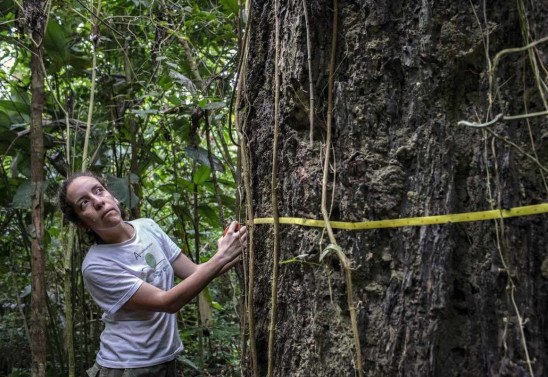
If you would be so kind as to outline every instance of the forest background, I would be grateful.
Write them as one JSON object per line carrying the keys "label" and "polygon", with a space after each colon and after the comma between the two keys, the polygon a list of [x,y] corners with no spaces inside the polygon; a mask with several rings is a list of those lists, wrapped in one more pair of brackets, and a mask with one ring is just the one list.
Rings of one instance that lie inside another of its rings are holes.
{"label": "forest background", "polygon": [[[85,236],[63,223],[55,203],[55,191],[67,173],[89,169],[103,174],[132,217],[153,217],[196,262],[206,260],[215,249],[215,242],[229,219],[270,223],[249,227],[250,245],[240,268],[219,280],[179,313],[180,331],[187,350],[179,359],[186,375],[305,376],[543,376],[548,369],[548,225],[547,217],[548,131],[548,13],[545,2],[519,0],[497,1],[255,0],[185,1],[37,1],[0,0],[0,147],[1,165],[0,250],[1,281],[0,375],[80,375],[92,364],[101,328],[100,313],[83,289],[79,268],[87,246]],[[409,218],[487,210],[501,215],[488,221],[351,230],[279,224],[279,216],[355,222]],[[537,213],[504,219],[501,210],[533,205]]]}
{"label": "forest background", "polygon": [[[205,261],[216,251],[216,241],[227,221],[236,218],[236,148],[230,136],[230,106],[233,96],[239,33],[243,27],[237,0],[209,1],[67,1],[25,2],[2,0],[0,4],[0,212],[0,285],[0,375],[25,376],[31,373],[31,345],[37,337],[32,328],[44,333],[45,347],[37,345],[38,360],[47,360],[47,376],[80,375],[93,364],[99,341],[101,313],[83,289],[79,266],[87,247],[85,237],[64,223],[56,206],[56,191],[67,173],[88,169],[106,177],[110,188],[125,205],[132,217],[153,217],[193,260]],[[214,282],[198,300],[186,306],[179,314],[181,334],[186,350],[180,358],[188,376],[201,369],[203,375],[230,375],[238,369],[240,336],[237,312],[239,285],[237,274],[230,273]],[[37,235],[32,219],[33,168],[42,170],[43,203],[39,204],[44,230],[40,252],[45,259],[31,268],[32,244]],[[40,310],[37,316],[31,315],[31,283],[33,274],[45,282],[38,302],[32,304]],[[42,106],[41,124],[43,136],[31,133],[32,106]],[[31,151],[40,152],[31,138],[43,138],[43,163],[31,167]],[[31,75],[43,78],[42,96],[33,84]]]}

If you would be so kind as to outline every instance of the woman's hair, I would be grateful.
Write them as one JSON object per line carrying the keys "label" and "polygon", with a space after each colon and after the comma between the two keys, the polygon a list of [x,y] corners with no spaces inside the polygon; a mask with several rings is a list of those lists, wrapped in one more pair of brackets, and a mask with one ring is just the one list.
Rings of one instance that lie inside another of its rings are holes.
{"label": "woman's hair", "polygon": [[[95,179],[114,197],[116,196],[109,190],[105,181],[101,178],[91,172],[85,171],[87,172],[78,172],[68,177],[61,186],[58,193],[58,201],[59,207],[63,214],[65,220],[69,221],[77,225],[83,224],[82,222],[76,213],[72,205],[67,198],[67,190],[71,183],[76,179],[80,177],[90,177]],[[101,243],[102,241],[100,237],[91,229],[87,228],[88,235],[96,242]],[[126,219],[127,214],[123,207],[119,204],[118,205],[122,219]]]}

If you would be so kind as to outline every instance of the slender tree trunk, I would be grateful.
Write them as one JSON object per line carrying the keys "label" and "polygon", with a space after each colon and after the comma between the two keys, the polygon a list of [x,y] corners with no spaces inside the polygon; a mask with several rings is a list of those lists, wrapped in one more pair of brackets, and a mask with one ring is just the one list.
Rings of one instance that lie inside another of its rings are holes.
{"label": "slender tree trunk", "polygon": [[74,306],[73,293],[74,289],[73,266],[73,259],[75,247],[75,242],[76,234],[74,225],[69,224],[66,230],[66,237],[63,238],[63,243],[65,250],[64,258],[63,262],[65,275],[64,276],[65,311],[66,324],[65,327],[65,346],[67,354],[68,366],[68,377],[75,377],[75,360],[74,327]]}
{"label": "slender tree trunk", "polygon": [[44,77],[41,45],[45,28],[46,18],[44,12],[45,3],[29,0],[24,4],[30,36],[31,68],[31,127],[30,132],[31,154],[32,211],[32,220],[33,230],[31,234],[32,266],[31,320],[30,324],[32,359],[32,377],[44,377],[46,372],[46,313],[44,272],[45,268],[44,231],[43,216],[44,207],[43,198],[44,166],[44,153],[42,119],[44,103]]}
{"label": "slender tree trunk", "polygon": [[[275,30],[276,17],[281,24],[280,68],[278,208],[280,217],[321,218],[322,183],[327,123],[332,122],[331,158],[327,166],[328,219],[351,222],[389,219],[502,209],[548,202],[542,170],[548,166],[548,123],[546,115],[529,118],[530,131],[525,119],[498,122],[484,131],[457,124],[460,120],[485,122],[502,112],[504,116],[546,111],[535,73],[546,62],[547,43],[536,45],[532,55],[527,50],[503,55],[494,70],[495,54],[507,48],[520,47],[548,35],[548,14],[531,2],[525,8],[529,38],[524,39],[523,9],[514,1],[490,2],[478,1],[339,1],[333,85],[328,83],[334,3],[330,0],[308,0],[308,29],[305,24],[302,0],[280,0],[279,13],[275,15],[273,1],[253,1],[247,68],[239,105],[252,167],[250,174],[254,218],[272,217],[271,186],[274,112]],[[280,259],[276,329],[272,353],[275,376],[355,376],[361,368],[366,376],[542,376],[548,369],[548,272],[548,223],[547,214],[501,220],[359,231],[334,230],[334,239],[351,263],[351,279],[346,279],[346,269],[333,252],[319,258],[330,242],[324,229],[281,224],[280,228]],[[254,225],[254,280],[250,283],[259,375],[266,376],[271,298],[273,225]],[[311,63],[315,109],[308,109],[310,87],[306,30],[313,45]],[[347,297],[353,299],[360,342],[355,341]],[[309,112],[315,117],[312,146],[310,146]],[[363,365],[356,365],[356,352],[360,353]],[[249,363],[245,375],[253,375]]]}

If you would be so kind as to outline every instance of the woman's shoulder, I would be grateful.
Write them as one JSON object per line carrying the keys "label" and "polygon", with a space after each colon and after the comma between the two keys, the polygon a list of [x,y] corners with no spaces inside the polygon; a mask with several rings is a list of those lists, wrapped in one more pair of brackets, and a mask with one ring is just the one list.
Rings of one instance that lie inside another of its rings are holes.
{"label": "woman's shoulder", "polygon": [[138,218],[140,219],[135,219],[127,222],[133,226],[137,233],[141,234],[144,232],[150,232],[155,233],[160,229],[158,224],[152,219],[148,218]]}
{"label": "woman's shoulder", "polygon": [[140,219],[136,219],[128,221],[128,223],[132,225],[143,226],[158,226],[154,220],[149,218],[138,218]]}

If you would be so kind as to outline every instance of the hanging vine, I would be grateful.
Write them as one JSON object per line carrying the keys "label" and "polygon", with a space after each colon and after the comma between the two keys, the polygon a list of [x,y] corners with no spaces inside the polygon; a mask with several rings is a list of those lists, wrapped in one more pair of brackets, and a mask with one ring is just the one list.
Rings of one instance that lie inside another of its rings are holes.
{"label": "hanging vine", "polygon": [[[241,158],[241,179],[243,181],[245,196],[245,208],[248,230],[248,252],[243,254],[244,272],[247,268],[247,275],[244,279],[247,283],[247,287],[244,286],[244,296],[246,300],[244,304],[246,315],[243,317],[247,319],[247,328],[249,339],[249,347],[251,368],[254,377],[258,377],[258,366],[255,336],[254,301],[254,287],[255,273],[254,262],[255,258],[254,251],[254,228],[253,221],[254,217],[253,206],[253,193],[251,187],[251,163],[248,146],[248,139],[245,133],[247,118],[241,119],[241,114],[240,110],[242,100],[241,95],[246,87],[246,77],[248,49],[249,44],[252,9],[250,2],[246,2],[246,12],[248,16],[242,47],[240,51],[240,57],[236,79],[237,86],[236,91],[235,110],[234,112],[236,129],[240,143],[233,143],[239,146],[239,154]],[[244,336],[242,339],[242,357],[245,358],[244,346],[245,342]],[[228,119],[229,125],[229,135],[231,135],[231,112]],[[241,328],[245,329],[245,320]],[[232,111],[232,103],[229,110]]]}
{"label": "hanging vine", "polygon": [[[522,115],[512,116],[504,116],[500,113],[490,121],[479,123],[462,121],[458,124],[472,127],[481,128],[484,146],[482,155],[486,169],[486,182],[488,199],[491,209],[502,208],[500,174],[497,159],[497,154],[495,140],[500,140],[512,147],[533,161],[538,165],[542,178],[546,187],[543,171],[547,171],[545,167],[541,164],[535,152],[533,156],[527,153],[523,149],[506,137],[501,136],[489,128],[500,120],[508,120],[527,119],[537,116],[546,116],[546,111],[532,113],[526,113]],[[488,106],[485,118],[489,119],[498,89],[496,83],[496,69],[501,58],[506,54],[527,51],[536,82],[544,107],[548,110],[538,72],[538,67],[535,54],[532,52],[535,46],[548,40],[548,36],[537,41],[530,42],[529,28],[524,3],[518,0],[517,4],[523,38],[525,43],[523,47],[506,49],[499,51],[491,62],[489,54],[489,33],[481,30],[481,23],[472,6],[482,33],[489,77],[488,98]],[[501,218],[494,221],[495,229],[495,244],[503,271],[506,275],[507,279],[506,291],[508,296],[509,304],[517,320],[517,324],[520,341],[522,346],[529,375],[534,376],[533,368],[524,331],[524,321],[516,301],[516,291],[517,287],[509,264],[505,252],[508,248],[505,241],[505,234],[504,221],[501,214]],[[491,155],[494,166],[494,176],[492,177],[489,169],[488,148],[488,134],[492,135],[491,144]],[[508,330],[509,320],[504,318],[504,328],[502,341],[504,350],[508,351],[506,339]],[[528,129],[533,151],[535,150],[535,143],[529,126]],[[486,8],[484,1],[483,6],[484,23],[487,23]],[[497,190],[496,200],[493,194],[492,181]]]}
{"label": "hanging vine", "polygon": [[337,0],[333,0],[333,24],[328,82],[328,100],[325,149],[323,167],[322,191],[321,208],[322,214],[325,222],[330,244],[322,253],[321,260],[331,250],[335,251],[336,256],[338,257],[345,272],[345,277],[347,296],[347,303],[350,315],[355,351],[355,367],[360,377],[364,376],[362,365],[361,348],[358,329],[357,320],[352,291],[353,290],[351,272],[352,269],[350,260],[346,256],[341,247],[338,245],[331,226],[327,206],[327,192],[331,146],[332,142],[332,124],[334,105],[333,101],[334,81],[334,75],[336,60],[336,50],[337,46],[336,42],[337,34],[338,12],[338,4]]}

